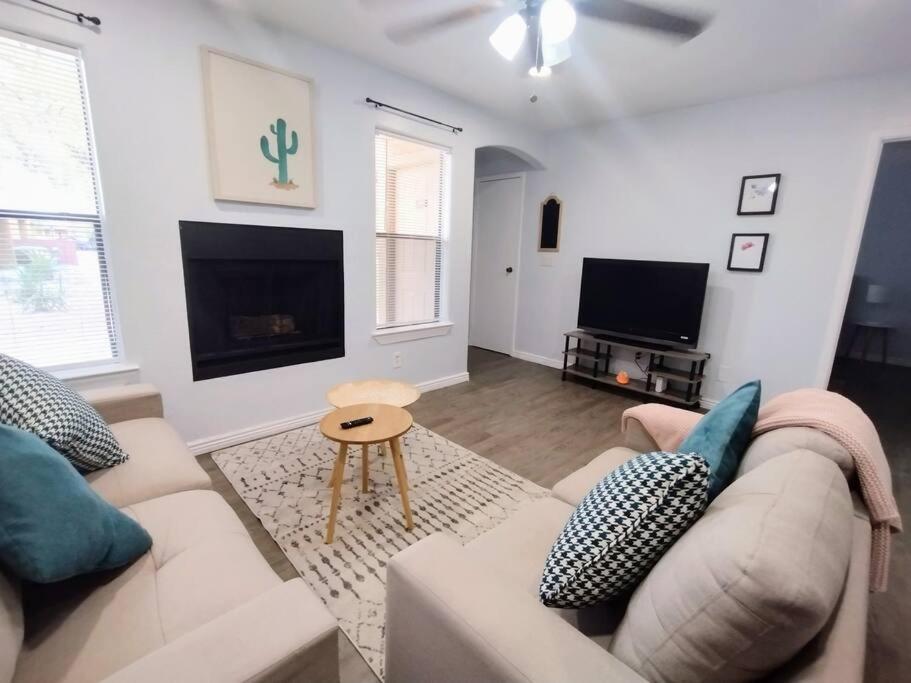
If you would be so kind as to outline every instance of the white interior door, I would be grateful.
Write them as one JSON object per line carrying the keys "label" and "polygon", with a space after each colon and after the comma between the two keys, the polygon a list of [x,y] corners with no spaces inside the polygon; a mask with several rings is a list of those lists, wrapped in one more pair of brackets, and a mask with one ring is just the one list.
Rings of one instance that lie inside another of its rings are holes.
{"label": "white interior door", "polygon": [[511,354],[513,349],[518,270],[518,250],[521,227],[524,190],[524,179],[520,176],[479,181],[476,187],[469,344],[494,351]]}

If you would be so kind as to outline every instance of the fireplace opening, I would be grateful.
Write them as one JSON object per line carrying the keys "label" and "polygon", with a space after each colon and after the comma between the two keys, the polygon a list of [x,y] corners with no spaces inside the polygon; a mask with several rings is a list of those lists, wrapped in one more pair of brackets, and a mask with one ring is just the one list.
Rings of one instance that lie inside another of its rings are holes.
{"label": "fireplace opening", "polygon": [[194,381],[344,356],[343,234],[339,231],[205,223],[181,221],[180,228]]}

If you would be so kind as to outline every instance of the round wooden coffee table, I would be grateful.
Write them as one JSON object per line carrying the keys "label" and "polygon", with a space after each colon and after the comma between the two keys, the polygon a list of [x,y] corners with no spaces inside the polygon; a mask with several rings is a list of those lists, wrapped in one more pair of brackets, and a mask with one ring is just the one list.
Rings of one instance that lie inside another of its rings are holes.
{"label": "round wooden coffee table", "polygon": [[[407,383],[393,380],[381,379],[372,379],[345,383],[337,385],[328,391],[326,396],[328,403],[337,408],[359,404],[373,403],[390,405],[404,408],[418,400],[421,394],[417,387]],[[385,456],[384,442],[378,445],[378,451],[380,455]]]}
{"label": "round wooden coffee table", "polygon": [[414,386],[404,382],[381,379],[372,379],[340,384],[329,390],[326,397],[328,402],[335,407],[341,407],[359,404],[374,403],[390,405],[404,408],[418,400],[421,392]]}
{"label": "round wooden coffee table", "polygon": [[[399,437],[408,431],[413,423],[412,415],[398,406],[378,403],[362,403],[338,408],[324,417],[320,423],[320,430],[325,437],[339,444],[338,454],[330,483],[333,489],[331,506],[327,529],[326,543],[331,544],[334,539],[334,533],[348,448],[351,444],[362,445],[362,490],[367,493],[369,481],[369,466],[368,447],[373,444],[388,443],[390,447],[405,518],[405,528],[409,530],[414,527],[407,493],[408,483]],[[373,423],[345,430],[341,428],[340,423],[368,416],[373,417]]]}

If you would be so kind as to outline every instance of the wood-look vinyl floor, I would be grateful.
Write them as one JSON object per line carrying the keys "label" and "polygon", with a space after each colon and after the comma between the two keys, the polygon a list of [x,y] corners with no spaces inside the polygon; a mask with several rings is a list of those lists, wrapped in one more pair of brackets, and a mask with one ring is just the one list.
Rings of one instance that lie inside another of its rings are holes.
{"label": "wood-look vinyl floor", "polygon": [[[471,347],[468,351],[469,382],[427,393],[409,408],[418,423],[528,479],[548,488],[611,446],[623,444],[619,428],[621,412],[639,400],[574,381],[560,382],[560,371]],[[909,401],[896,398],[904,395],[911,380],[911,368],[900,376],[879,372],[872,387],[867,366],[859,369],[835,369],[832,389],[849,395],[871,415],[880,430],[893,467],[894,483],[904,517],[911,523],[911,426],[907,418]],[[896,537],[890,593],[872,598],[866,680],[880,682],[907,680],[911,673],[911,653],[903,641],[911,620],[911,545]],[[271,537],[255,518],[208,455],[199,458],[218,491],[239,515],[260,551],[276,572],[286,581],[298,574]],[[374,675],[345,635],[339,632],[341,683],[379,683]]]}
{"label": "wood-look vinyl floor", "polygon": [[908,646],[908,633],[911,628],[911,513],[911,394],[911,368],[841,358],[836,360],[829,388],[850,398],[868,414],[876,426],[891,467],[893,488],[905,526],[905,533],[892,536],[892,557],[888,592],[871,596],[867,641],[865,680],[885,683],[911,680],[911,650]]}

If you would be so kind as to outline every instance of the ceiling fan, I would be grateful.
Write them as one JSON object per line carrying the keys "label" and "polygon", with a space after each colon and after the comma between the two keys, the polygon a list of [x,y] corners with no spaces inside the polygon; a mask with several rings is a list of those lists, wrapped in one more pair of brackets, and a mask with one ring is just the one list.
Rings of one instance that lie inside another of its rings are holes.
{"label": "ceiling fan", "polygon": [[550,75],[552,67],[571,57],[569,39],[575,28],[577,14],[598,20],[655,31],[680,39],[688,40],[700,34],[707,27],[708,17],[666,11],[630,0],[481,0],[470,5],[413,21],[394,25],[386,29],[386,35],[394,42],[400,44],[413,43],[438,31],[507,6],[515,7],[516,11],[502,21],[488,39],[499,55],[512,62],[525,43],[530,66],[529,75],[541,77]]}

